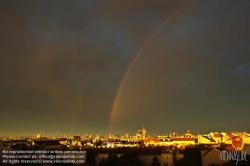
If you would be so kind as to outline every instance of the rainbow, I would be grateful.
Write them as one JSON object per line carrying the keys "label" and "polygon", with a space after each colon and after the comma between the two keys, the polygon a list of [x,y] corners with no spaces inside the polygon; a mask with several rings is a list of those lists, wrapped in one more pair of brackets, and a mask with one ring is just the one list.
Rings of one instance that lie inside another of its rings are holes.
{"label": "rainbow", "polygon": [[135,63],[139,58],[144,50],[153,38],[165,25],[173,16],[187,5],[190,1],[187,1],[179,6],[176,10],[166,17],[162,23],[156,28],[155,29],[143,43],[137,52],[133,57],[126,70],[121,80],[116,93],[115,96],[111,109],[110,113],[109,126],[109,131],[110,135],[112,131],[113,119],[114,119],[118,104],[118,102],[124,86],[129,75]]}
{"label": "rainbow", "polygon": [[[80,93],[79,96],[76,101],[76,105],[75,109],[76,108],[73,115],[75,118],[74,127],[77,128],[82,120],[81,118],[85,115],[81,114],[83,113],[84,105],[87,93],[86,94],[86,90],[90,83],[91,82],[87,81],[86,82],[79,90]],[[90,69],[85,73],[84,77],[87,78],[92,75],[94,70],[92,70],[96,67],[96,63],[91,63]]]}

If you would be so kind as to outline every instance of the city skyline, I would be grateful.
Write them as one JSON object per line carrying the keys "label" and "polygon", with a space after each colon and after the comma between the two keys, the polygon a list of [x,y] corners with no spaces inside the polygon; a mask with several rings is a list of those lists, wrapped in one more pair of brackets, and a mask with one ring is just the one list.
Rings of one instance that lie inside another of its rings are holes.
{"label": "city skyline", "polygon": [[[13,135],[0,135],[0,139],[2,137],[27,137],[34,136],[36,137],[39,133],[39,137],[65,137],[80,136],[85,137],[86,134],[89,135],[93,136],[91,137],[102,136],[107,137],[117,135],[117,134],[120,136],[124,136],[127,134],[130,136],[134,136],[139,131],[141,131],[142,128],[137,129],[139,130],[133,130],[135,131],[131,133],[128,133],[124,131],[118,131],[117,133],[99,134],[102,132],[94,133],[93,132],[87,133],[81,132],[75,133],[71,133],[69,134],[64,132],[60,132],[59,128],[54,134],[47,134],[49,133],[45,131],[45,135],[43,131],[41,131],[41,130],[36,133],[31,133],[24,135],[23,134],[19,135],[11,134]],[[164,136],[168,135],[168,136],[177,134],[177,136],[180,136],[188,132],[193,135],[196,136],[205,134],[216,133],[249,133],[249,131],[248,130],[238,131],[232,130],[228,131],[224,130],[220,131],[216,130],[217,131],[211,131],[207,132],[207,133],[202,131],[194,132],[192,130],[188,129],[186,130],[179,130],[182,132],[177,132],[173,130],[170,130],[163,133],[154,133],[156,132],[146,130],[146,136],[153,137],[162,136],[160,135]],[[153,133],[155,134],[150,134]],[[144,125],[143,126],[144,128]]]}
{"label": "city skyline", "polygon": [[0,136],[13,135],[19,136],[36,134],[40,131],[46,135],[55,135],[59,129],[61,134],[66,133],[72,135],[88,133],[106,135],[122,132],[134,134],[144,124],[150,135],[165,134],[171,132],[184,133],[189,129],[192,133],[216,131],[244,131],[249,132],[250,102],[250,21],[250,1],[237,2],[233,1],[169,1],[164,0],[156,2],[136,0],[118,1],[113,0],[103,1],[86,0],[82,1],[50,1],[28,0],[23,1],[11,0],[1,0],[0,31],[1,35],[0,46]]}

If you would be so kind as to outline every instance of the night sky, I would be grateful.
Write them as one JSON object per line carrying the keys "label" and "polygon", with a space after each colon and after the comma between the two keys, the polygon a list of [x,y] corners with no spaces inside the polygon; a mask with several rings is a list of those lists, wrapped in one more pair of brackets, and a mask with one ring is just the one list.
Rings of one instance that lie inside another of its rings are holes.
{"label": "night sky", "polygon": [[98,1],[90,0],[46,0],[0,0],[0,136],[29,136],[37,134],[41,131],[43,136],[47,136],[66,133],[67,135],[96,134],[105,135],[119,133],[127,133],[134,135],[144,124],[149,135],[165,134],[174,131],[181,135],[189,129],[193,134],[215,131],[243,131],[250,132],[250,1],[212,0],[207,1],[147,0],[102,0]]}

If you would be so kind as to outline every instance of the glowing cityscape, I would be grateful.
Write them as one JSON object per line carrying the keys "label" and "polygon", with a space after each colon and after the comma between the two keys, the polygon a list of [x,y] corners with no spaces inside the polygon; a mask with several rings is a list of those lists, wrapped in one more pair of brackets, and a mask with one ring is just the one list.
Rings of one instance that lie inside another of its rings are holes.
{"label": "glowing cityscape", "polygon": [[[117,154],[119,158],[128,148],[137,153],[140,160],[146,166],[150,166],[153,159],[156,156],[161,166],[168,164],[173,166],[175,161],[181,160],[184,156],[183,152],[184,152],[186,148],[195,147],[199,147],[202,158],[202,166],[206,166],[210,164],[214,161],[222,165],[224,161],[220,159],[220,153],[224,150],[233,151],[237,150],[246,151],[250,151],[250,134],[245,132],[211,132],[207,134],[194,134],[189,130],[183,134],[179,134],[175,132],[172,132],[168,134],[155,136],[148,136],[146,128],[144,126],[133,135],[125,134],[113,134],[108,136],[92,135],[88,134],[80,135],[68,136],[64,133],[63,136],[43,137],[41,132],[34,136],[26,137],[2,137],[0,143],[1,151],[9,151],[17,149],[39,149],[42,151],[55,150],[58,156],[59,155],[59,151],[92,149],[95,153],[95,166],[101,164],[102,160],[107,159],[111,152]],[[209,152],[212,156],[203,157]]]}
{"label": "glowing cityscape", "polygon": [[203,1],[181,0],[16,0],[0,0],[0,166],[71,166],[75,165],[86,166],[250,166],[250,110],[250,0],[211,0]]}

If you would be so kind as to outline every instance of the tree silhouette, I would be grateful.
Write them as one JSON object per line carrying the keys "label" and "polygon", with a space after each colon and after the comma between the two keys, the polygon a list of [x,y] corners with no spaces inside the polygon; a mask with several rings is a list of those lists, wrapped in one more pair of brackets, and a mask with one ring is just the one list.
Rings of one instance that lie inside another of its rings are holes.
{"label": "tree silhouette", "polygon": [[95,165],[95,155],[93,149],[84,149],[86,152],[86,162],[91,165]]}
{"label": "tree silhouette", "polygon": [[219,164],[212,163],[207,166],[222,166]]}
{"label": "tree silhouette", "polygon": [[103,158],[102,159],[99,164],[99,166],[109,166],[107,160]]}
{"label": "tree silhouette", "polygon": [[177,160],[174,164],[174,166],[198,166],[195,161],[190,159],[184,158]]}
{"label": "tree silhouette", "polygon": [[151,166],[161,166],[161,165],[157,157],[155,155],[151,164]]}
{"label": "tree silhouette", "polygon": [[143,166],[145,165],[141,162],[142,161],[138,159],[137,154],[138,153],[130,152],[126,152],[119,158],[116,154],[110,153],[109,154],[107,159],[102,158],[101,163],[100,161],[99,166]]}
{"label": "tree silhouette", "polygon": [[202,166],[201,156],[201,152],[199,147],[186,147],[184,151],[184,157],[185,159],[189,159],[195,161],[198,166]]}
{"label": "tree silhouette", "polygon": [[119,159],[117,155],[112,153],[109,153],[108,157],[107,162],[109,166],[116,166],[119,161]]}
{"label": "tree silhouette", "polygon": [[127,151],[129,152],[125,152],[120,158],[120,160],[118,166],[144,166],[144,165],[140,159],[138,158],[138,154],[135,152]]}

